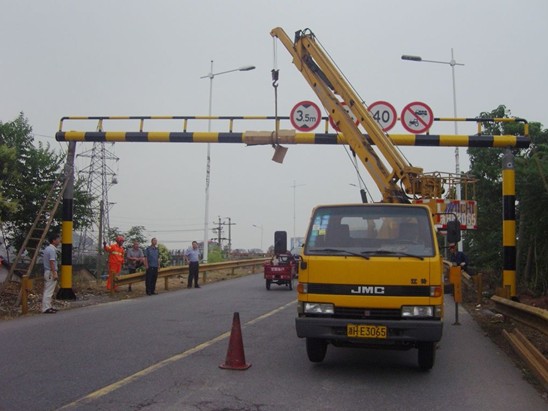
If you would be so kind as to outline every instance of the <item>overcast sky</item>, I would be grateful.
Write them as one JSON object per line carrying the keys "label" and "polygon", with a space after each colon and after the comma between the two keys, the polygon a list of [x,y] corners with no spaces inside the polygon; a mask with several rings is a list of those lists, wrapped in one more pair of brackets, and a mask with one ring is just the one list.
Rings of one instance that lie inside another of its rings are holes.
{"label": "overcast sky", "polygon": [[[248,65],[256,65],[256,70],[218,75],[213,82],[213,116],[274,116],[275,102],[270,73],[274,64],[279,68],[278,113],[287,117],[296,103],[305,99],[320,103],[280,43],[275,47],[269,31],[280,25],[292,39],[295,31],[309,27],[368,105],[381,99],[390,102],[399,113],[409,102],[420,101],[430,105],[435,117],[453,117],[452,77],[450,65],[401,61],[401,54],[420,55],[424,59],[450,62],[453,47],[455,60],[466,65],[455,67],[458,117],[474,117],[503,103],[517,116],[547,124],[548,68],[548,3],[544,0],[374,1],[199,0],[57,1],[0,0],[0,122],[13,121],[22,110],[29,120],[38,141],[49,142],[55,149],[66,150],[66,144],[53,140],[62,116],[171,115],[208,115],[210,81],[199,77],[209,74],[211,59],[216,73]],[[287,230],[288,237],[304,235],[312,207],[319,204],[360,201],[356,174],[343,146],[290,146],[283,165],[272,161],[273,147],[247,147],[243,145],[211,144],[210,223],[231,218],[232,248],[266,248],[273,243],[274,230]],[[187,248],[192,240],[203,240],[207,144],[118,143],[111,149],[120,160],[113,167],[119,183],[109,191],[109,200],[116,203],[110,213],[110,224],[124,230],[139,224],[169,248]],[[416,148],[401,149],[410,162],[426,171],[455,171],[454,148]],[[273,122],[236,122],[235,131],[274,130]],[[433,125],[431,134],[453,133],[453,124]],[[476,125],[459,124],[459,134],[475,134]],[[207,131],[207,121],[191,123],[188,131]],[[380,200],[378,189],[361,169],[375,200]],[[470,168],[465,149],[460,149],[462,172]],[[227,131],[227,123],[213,123],[212,131]],[[91,149],[92,143],[78,143],[78,152]],[[164,131],[180,131],[180,124],[171,124]],[[399,122],[390,132],[406,133]],[[86,165],[79,159],[78,168]]]}

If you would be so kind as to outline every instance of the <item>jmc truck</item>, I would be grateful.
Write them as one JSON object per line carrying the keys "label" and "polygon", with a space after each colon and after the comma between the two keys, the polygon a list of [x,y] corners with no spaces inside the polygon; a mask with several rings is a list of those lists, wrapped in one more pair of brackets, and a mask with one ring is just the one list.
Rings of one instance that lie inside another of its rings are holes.
{"label": "jmc truck", "polygon": [[442,258],[439,253],[430,211],[426,206],[389,204],[322,205],[313,210],[299,269],[297,335],[305,339],[309,361],[322,362],[326,354],[327,345],[357,347],[385,347],[397,349],[418,348],[418,362],[421,369],[430,369],[434,363],[436,344],[442,337],[443,309]]}
{"label": "jmc truck", "polygon": [[416,200],[439,199],[449,190],[444,186],[446,182],[435,174],[426,175],[421,168],[410,165],[372,116],[361,98],[320,45],[310,30],[296,31],[293,42],[281,28],[271,30],[271,36],[278,38],[293,57],[293,62],[317,96],[357,158],[361,161],[381,192],[382,202],[373,204],[327,205],[315,207],[311,218],[299,266],[297,336],[306,339],[307,355],[312,362],[323,362],[328,345],[359,347],[385,347],[397,349],[418,348],[418,365],[423,369],[431,369],[435,361],[436,343],[442,338],[443,314],[442,258],[439,252],[431,209],[424,205],[414,204]]}

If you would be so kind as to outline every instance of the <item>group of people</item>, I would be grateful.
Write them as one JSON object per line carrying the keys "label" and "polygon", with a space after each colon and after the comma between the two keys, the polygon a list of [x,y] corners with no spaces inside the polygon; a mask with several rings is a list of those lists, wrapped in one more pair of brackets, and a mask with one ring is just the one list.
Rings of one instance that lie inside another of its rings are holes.
{"label": "group of people", "polygon": [[[123,245],[125,240],[123,236],[117,236],[114,243],[108,246],[106,242],[103,243],[104,250],[109,253],[108,267],[109,265],[107,284],[107,289],[112,289],[114,277],[120,274],[125,258],[129,274],[134,273],[143,265],[145,268],[145,286],[147,295],[156,295],[156,283],[158,275],[158,270],[160,266],[160,256],[156,238],[152,238],[151,245],[146,248],[144,252],[141,248],[138,241],[134,241],[132,247],[125,252]],[[188,287],[200,288],[198,283],[199,275],[199,263],[200,257],[197,241],[192,241],[192,247],[185,251],[184,257],[189,266]],[[133,291],[130,284],[127,291]]]}
{"label": "group of people", "polygon": [[[134,241],[131,247],[126,252],[123,246],[125,239],[123,236],[117,236],[114,243],[109,245],[104,241],[103,246],[104,250],[109,254],[108,263],[108,270],[107,289],[112,289],[114,277],[120,274],[125,259],[129,274],[135,273],[141,266],[145,266],[145,282],[147,295],[156,295],[156,284],[160,262],[160,255],[156,237],[151,239],[151,244],[143,252],[138,241]],[[128,285],[128,291],[132,291],[131,285]]]}

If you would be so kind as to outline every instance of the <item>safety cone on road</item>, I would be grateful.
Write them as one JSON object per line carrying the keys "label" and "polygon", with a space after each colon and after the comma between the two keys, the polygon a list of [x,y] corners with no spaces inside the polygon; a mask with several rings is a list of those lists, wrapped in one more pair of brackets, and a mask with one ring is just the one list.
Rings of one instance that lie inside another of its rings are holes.
{"label": "safety cone on road", "polygon": [[252,364],[246,364],[241,331],[240,321],[238,312],[234,312],[232,327],[231,331],[229,345],[227,352],[225,363],[218,366],[223,369],[240,370],[247,370]]}

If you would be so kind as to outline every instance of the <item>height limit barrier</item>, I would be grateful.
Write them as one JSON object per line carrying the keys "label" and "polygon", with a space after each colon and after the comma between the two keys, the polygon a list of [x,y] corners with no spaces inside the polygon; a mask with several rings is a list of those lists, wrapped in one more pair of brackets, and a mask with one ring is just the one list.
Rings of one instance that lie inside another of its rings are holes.
{"label": "height limit barrier", "polygon": [[[60,288],[57,295],[58,299],[76,299],[72,287],[72,237],[74,161],[77,142],[166,142],[189,143],[231,143],[251,145],[295,144],[342,145],[347,144],[343,133],[329,133],[329,122],[327,117],[323,117],[324,133],[298,133],[293,129],[279,130],[280,121],[289,121],[289,117],[259,116],[68,116],[61,118],[56,136],[56,141],[69,143],[65,173],[65,177],[70,179],[63,196],[62,249],[62,260]],[[448,121],[477,122],[478,135],[412,134],[389,134],[395,145],[433,147],[439,146],[472,147],[527,148],[530,143],[527,120],[518,118],[434,118],[439,122]],[[503,224],[504,277],[503,284],[510,287],[510,295],[515,297],[515,222],[506,215],[512,215],[511,209],[505,208],[505,218]],[[491,122],[519,122],[524,124],[524,135],[482,135],[482,124]],[[274,120],[278,132],[276,137],[273,131],[256,131],[234,132],[234,122],[247,121],[259,122],[267,120],[271,126]],[[503,168],[503,190],[504,206],[516,206],[509,203],[515,194],[513,166],[510,170]],[[222,132],[188,131],[191,122],[196,123],[204,120],[214,120],[223,121],[227,130]],[[179,123],[178,131],[145,131],[145,123],[173,123],[174,121]],[[73,129],[75,123],[83,125],[81,130],[64,130],[65,125],[70,122]],[[132,131],[119,131],[120,125],[131,126]],[[117,130],[105,131],[106,126],[116,125]],[[364,133],[363,139],[370,138]]]}

